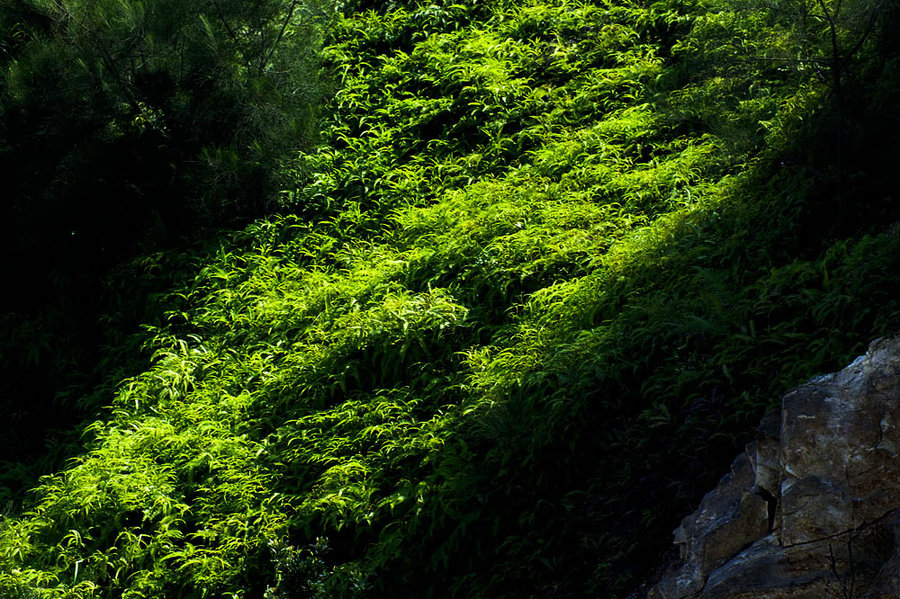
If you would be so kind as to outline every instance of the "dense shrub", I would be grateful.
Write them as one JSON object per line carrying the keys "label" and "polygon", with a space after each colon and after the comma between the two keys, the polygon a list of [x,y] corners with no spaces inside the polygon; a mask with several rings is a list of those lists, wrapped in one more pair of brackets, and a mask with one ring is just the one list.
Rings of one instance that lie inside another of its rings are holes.
{"label": "dense shrub", "polygon": [[[304,596],[541,597],[626,596],[669,544],[669,531],[714,480],[759,419],[788,387],[840,365],[872,339],[899,325],[897,212],[885,160],[897,154],[891,111],[897,108],[895,50],[882,34],[884,12],[868,20],[832,21],[850,41],[859,22],[870,31],[841,65],[842,82],[881,93],[838,96],[827,62],[828,4],[534,2],[370,3],[349,8],[332,23],[323,61],[341,84],[322,120],[322,143],[299,157],[296,183],[283,190],[288,209],[191,249],[133,263],[135,269],[178,264],[160,318],[142,335],[150,366],[120,381],[107,410],[85,431],[87,448],[66,467],[44,480],[0,525],[0,590],[49,596],[202,597]],[[802,10],[816,26],[797,31],[796,10]],[[833,124],[843,130],[838,153]]]}

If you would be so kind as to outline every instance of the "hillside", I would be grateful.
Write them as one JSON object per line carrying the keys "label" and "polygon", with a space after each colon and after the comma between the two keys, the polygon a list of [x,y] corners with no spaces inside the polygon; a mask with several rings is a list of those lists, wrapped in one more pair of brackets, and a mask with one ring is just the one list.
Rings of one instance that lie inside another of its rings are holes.
{"label": "hillside", "polygon": [[[624,597],[642,581],[670,544],[672,530],[716,479],[766,411],[789,387],[846,363],[872,339],[900,329],[900,217],[891,169],[900,161],[900,48],[894,33],[900,14],[896,2],[861,0],[805,2],[494,0],[424,3],[359,1],[339,5],[321,19],[320,75],[331,86],[300,158],[234,149],[235,161],[284,160],[267,208],[242,211],[239,219],[210,218],[193,239],[187,224],[159,247],[136,246],[107,272],[106,345],[78,399],[87,425],[72,424],[64,447],[33,468],[11,456],[4,464],[9,505],[0,525],[0,595],[7,597],[574,597]],[[180,189],[197,194],[205,173],[194,173]]]}

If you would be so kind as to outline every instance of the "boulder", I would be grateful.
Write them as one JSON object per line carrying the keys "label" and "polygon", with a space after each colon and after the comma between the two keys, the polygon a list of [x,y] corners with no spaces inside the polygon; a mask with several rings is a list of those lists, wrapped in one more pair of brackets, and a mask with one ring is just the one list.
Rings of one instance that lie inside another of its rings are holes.
{"label": "boulder", "polygon": [[900,369],[900,336],[872,342],[867,353],[839,372],[816,378],[784,395],[781,410],[766,415],[760,424],[758,439],[736,458],[729,473],[703,498],[697,511],[686,517],[675,532],[675,543],[680,547],[681,561],[668,571],[649,592],[648,599],[818,599],[827,598],[879,599],[900,597]]}

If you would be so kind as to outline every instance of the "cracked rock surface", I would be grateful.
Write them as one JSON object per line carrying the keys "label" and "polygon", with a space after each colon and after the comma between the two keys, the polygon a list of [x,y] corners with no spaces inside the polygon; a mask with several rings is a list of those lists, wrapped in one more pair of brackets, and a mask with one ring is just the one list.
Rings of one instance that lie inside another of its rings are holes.
{"label": "cracked rock surface", "polygon": [[763,417],[758,438],[734,462],[729,473],[703,498],[697,511],[685,518],[674,534],[682,559],[649,592],[648,599],[881,599],[900,598],[900,344],[900,335],[871,343],[867,353],[839,372],[815,378],[784,395],[781,410]]}

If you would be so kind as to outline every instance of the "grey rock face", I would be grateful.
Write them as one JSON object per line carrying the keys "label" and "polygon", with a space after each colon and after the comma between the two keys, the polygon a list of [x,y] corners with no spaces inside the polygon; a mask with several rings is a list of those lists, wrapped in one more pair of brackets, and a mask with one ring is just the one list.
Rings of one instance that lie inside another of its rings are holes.
{"label": "grey rock face", "polygon": [[685,518],[675,533],[675,543],[681,548],[681,563],[665,575],[650,592],[647,599],[873,599],[900,598],[900,367],[900,336],[873,342],[866,353],[838,373],[818,377],[784,395],[781,410],[764,416],[758,440],[736,459],[717,487],[704,497],[697,511]]}

